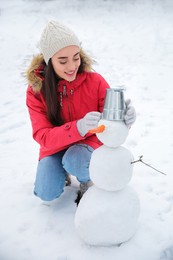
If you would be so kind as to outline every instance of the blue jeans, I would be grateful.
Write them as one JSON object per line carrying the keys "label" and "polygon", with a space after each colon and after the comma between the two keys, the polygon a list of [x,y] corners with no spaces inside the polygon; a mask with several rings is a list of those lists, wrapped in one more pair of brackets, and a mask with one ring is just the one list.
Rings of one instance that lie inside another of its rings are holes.
{"label": "blue jeans", "polygon": [[34,194],[40,198],[45,201],[50,201],[58,197],[62,194],[64,190],[66,174],[68,173],[76,177],[78,181],[82,183],[86,182],[90,180],[89,173],[89,165],[93,148],[87,145],[76,144],[65,150],[59,152],[50,156],[45,157],[38,162],[34,191]]}

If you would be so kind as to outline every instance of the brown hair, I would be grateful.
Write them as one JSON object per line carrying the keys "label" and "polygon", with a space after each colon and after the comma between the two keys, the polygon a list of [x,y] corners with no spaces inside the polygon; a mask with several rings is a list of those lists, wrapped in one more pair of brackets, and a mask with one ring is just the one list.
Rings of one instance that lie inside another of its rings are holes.
{"label": "brown hair", "polygon": [[46,102],[47,110],[47,115],[50,122],[55,126],[59,126],[63,124],[63,122],[60,115],[60,105],[58,101],[58,94],[57,89],[58,81],[59,81],[57,76],[54,71],[51,61],[50,59],[49,62],[47,66],[45,66],[45,69],[44,74],[45,72],[44,79],[42,89],[43,90],[41,90],[44,96]]}

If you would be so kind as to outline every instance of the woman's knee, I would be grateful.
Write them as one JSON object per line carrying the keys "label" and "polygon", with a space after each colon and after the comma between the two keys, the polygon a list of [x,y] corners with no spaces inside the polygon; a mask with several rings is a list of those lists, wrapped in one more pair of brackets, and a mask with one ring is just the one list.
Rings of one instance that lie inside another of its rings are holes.
{"label": "woman's knee", "polygon": [[62,161],[63,166],[66,171],[73,175],[77,177],[77,179],[81,182],[86,182],[90,180],[89,173],[89,166],[91,158],[92,152],[93,152],[93,148],[87,145],[81,145],[77,144],[79,145],[74,145],[69,148],[64,155]]}

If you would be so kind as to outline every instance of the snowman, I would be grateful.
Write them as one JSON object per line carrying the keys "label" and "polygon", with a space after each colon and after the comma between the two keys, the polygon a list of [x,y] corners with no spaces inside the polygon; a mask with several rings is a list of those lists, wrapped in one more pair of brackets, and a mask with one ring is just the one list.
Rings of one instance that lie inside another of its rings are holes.
{"label": "snowman", "polygon": [[[109,116],[103,117],[106,110],[104,105],[103,116],[99,123],[98,128],[93,130],[103,145],[95,150],[92,155],[89,168],[90,173],[90,177],[94,185],[88,189],[82,198],[78,206],[75,216],[75,227],[77,232],[84,242],[90,245],[99,246],[107,246],[118,245],[130,239],[135,233],[137,229],[140,207],[138,196],[133,188],[128,185],[132,177],[133,167],[132,161],[134,160],[132,153],[126,148],[122,146],[128,136],[129,130],[122,119],[124,117],[114,117],[109,120]],[[105,103],[106,105],[106,100],[110,100],[110,92],[114,91],[114,95],[117,90],[113,89],[109,89],[106,96]],[[119,94],[122,96],[123,90],[118,89]]]}

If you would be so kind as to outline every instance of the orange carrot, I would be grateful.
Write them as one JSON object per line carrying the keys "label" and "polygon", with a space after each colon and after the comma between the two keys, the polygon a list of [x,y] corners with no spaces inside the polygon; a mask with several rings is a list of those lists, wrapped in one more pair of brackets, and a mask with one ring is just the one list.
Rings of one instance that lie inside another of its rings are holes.
{"label": "orange carrot", "polygon": [[101,125],[96,128],[89,130],[89,133],[102,133],[105,129],[105,125]]}

